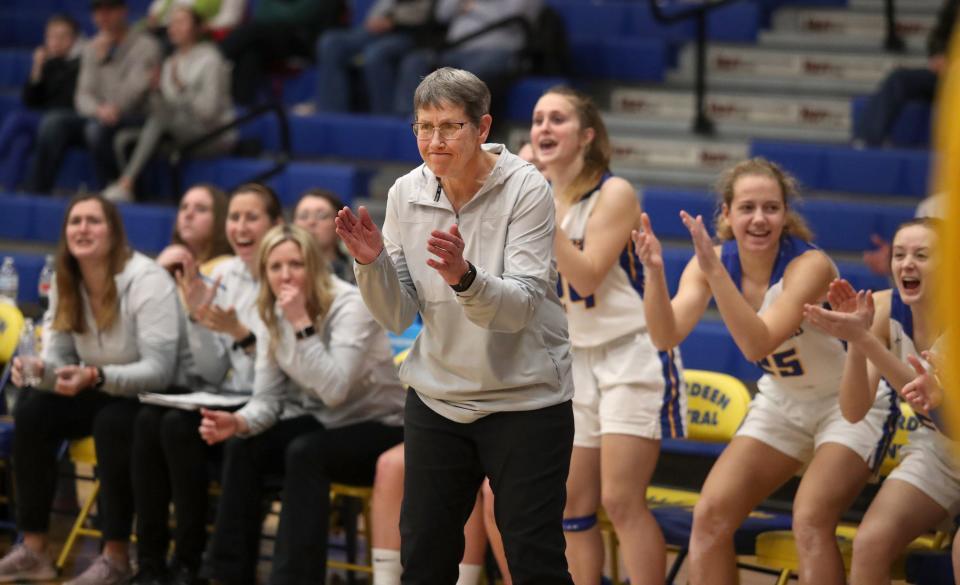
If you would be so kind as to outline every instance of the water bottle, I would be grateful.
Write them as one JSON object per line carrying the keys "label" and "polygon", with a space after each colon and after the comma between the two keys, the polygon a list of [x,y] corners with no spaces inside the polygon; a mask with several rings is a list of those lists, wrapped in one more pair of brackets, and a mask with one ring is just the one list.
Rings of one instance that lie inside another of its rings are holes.
{"label": "water bottle", "polygon": [[41,381],[40,376],[41,361],[37,353],[37,343],[35,326],[32,319],[26,318],[21,332],[19,344],[17,352],[21,362],[24,382],[25,386],[32,387],[38,387]]}
{"label": "water bottle", "polygon": [[18,274],[14,265],[14,261],[12,257],[6,256],[0,269],[0,300],[5,300],[13,304],[16,304],[18,292],[19,281]]}
{"label": "water bottle", "polygon": [[39,303],[45,312],[49,305],[49,295],[52,283],[55,275],[54,262],[54,255],[46,255],[45,264],[41,271],[38,282],[38,287]]}

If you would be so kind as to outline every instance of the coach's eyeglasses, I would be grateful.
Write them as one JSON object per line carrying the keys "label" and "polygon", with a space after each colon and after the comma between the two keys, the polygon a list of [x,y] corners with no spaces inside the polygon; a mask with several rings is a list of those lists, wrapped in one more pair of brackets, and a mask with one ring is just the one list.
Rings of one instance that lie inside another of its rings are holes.
{"label": "coach's eyeglasses", "polygon": [[441,138],[447,140],[456,139],[460,134],[466,122],[446,122],[438,125],[430,123],[415,123],[411,124],[414,133],[419,140],[430,140],[433,138],[435,131],[439,132]]}

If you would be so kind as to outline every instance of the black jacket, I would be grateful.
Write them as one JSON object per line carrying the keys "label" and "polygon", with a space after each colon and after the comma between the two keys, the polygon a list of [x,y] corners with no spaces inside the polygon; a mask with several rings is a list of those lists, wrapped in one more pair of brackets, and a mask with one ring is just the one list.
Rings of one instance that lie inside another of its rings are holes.
{"label": "black jacket", "polygon": [[74,97],[80,65],[79,57],[71,58],[58,57],[46,60],[42,68],[40,78],[36,83],[29,81],[23,86],[22,99],[24,105],[34,109],[74,109]]}

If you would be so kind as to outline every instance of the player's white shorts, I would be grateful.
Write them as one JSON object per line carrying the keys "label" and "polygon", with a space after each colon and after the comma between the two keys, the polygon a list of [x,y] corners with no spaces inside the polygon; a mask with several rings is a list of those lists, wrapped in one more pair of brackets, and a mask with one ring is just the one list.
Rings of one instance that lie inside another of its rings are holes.
{"label": "player's white shorts", "polygon": [[864,419],[854,424],[844,419],[841,413],[837,395],[829,395],[821,398],[804,400],[792,398],[784,393],[758,393],[752,401],[746,417],[736,435],[754,438],[805,464],[809,463],[818,447],[826,443],[837,443],[848,447],[864,460],[873,471],[878,470],[895,431],[899,410],[895,397],[888,388],[878,392],[874,404]]}
{"label": "player's white shorts", "polygon": [[572,373],[575,391],[573,401],[575,427],[574,446],[599,448],[601,434],[623,434],[653,439],[682,437],[684,433],[686,410],[686,393],[682,378],[682,365],[678,350],[659,353],[645,332],[623,337],[598,347],[573,349]]}
{"label": "player's white shorts", "polygon": [[896,479],[909,483],[930,497],[953,516],[960,511],[960,466],[955,458],[959,455],[957,448],[949,439],[933,430],[921,426],[909,434],[909,442],[903,447],[903,458],[899,465],[889,474],[888,479]]}

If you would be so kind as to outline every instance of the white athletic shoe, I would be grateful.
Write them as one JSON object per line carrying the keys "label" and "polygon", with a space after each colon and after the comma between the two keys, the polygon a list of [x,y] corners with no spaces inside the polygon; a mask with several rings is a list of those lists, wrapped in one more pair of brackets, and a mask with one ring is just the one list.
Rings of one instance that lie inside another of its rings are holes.
{"label": "white athletic shoe", "polygon": [[128,202],[133,201],[134,197],[132,192],[119,184],[115,182],[102,191],[102,196],[106,199],[113,202]]}
{"label": "white athletic shoe", "polygon": [[84,572],[63,585],[120,585],[125,584],[129,581],[133,574],[129,565],[124,567],[118,566],[108,559],[106,555],[100,555],[93,562]]}
{"label": "white athletic shoe", "polygon": [[56,578],[57,572],[48,556],[44,553],[35,553],[23,544],[16,544],[0,561],[0,583],[4,583],[24,581],[48,581]]}

